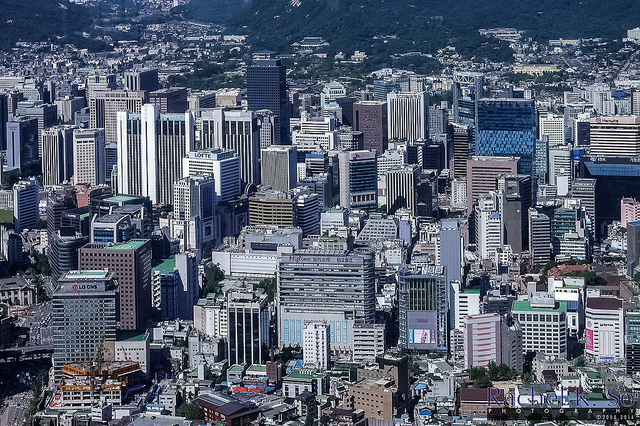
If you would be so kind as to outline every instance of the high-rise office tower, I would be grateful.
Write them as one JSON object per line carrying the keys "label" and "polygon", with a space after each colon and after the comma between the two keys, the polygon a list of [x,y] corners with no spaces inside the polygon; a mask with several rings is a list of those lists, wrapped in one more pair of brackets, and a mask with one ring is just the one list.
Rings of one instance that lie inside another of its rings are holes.
{"label": "high-rise office tower", "polygon": [[201,254],[213,248],[217,237],[214,220],[215,212],[215,184],[212,175],[200,175],[193,177],[188,177],[177,180],[174,184],[173,215],[169,222],[169,226],[172,237],[180,241],[181,250],[196,250]]}
{"label": "high-rise office tower", "polygon": [[7,140],[6,125],[8,121],[8,98],[6,94],[0,94],[0,151],[7,151]]}
{"label": "high-rise office tower", "polygon": [[297,149],[293,146],[282,146],[274,145],[262,150],[261,155],[262,159],[261,170],[262,174],[261,185],[270,186],[273,190],[280,191],[286,191],[293,188],[297,185],[297,178],[296,174],[297,162]]}
{"label": "high-rise office tower", "polygon": [[240,188],[241,184],[240,171],[240,159],[234,150],[217,148],[210,148],[189,152],[183,160],[183,173],[185,177],[211,174],[214,178],[216,197],[216,202],[229,202],[236,199],[240,196]]}
{"label": "high-rise office tower", "polygon": [[6,126],[7,148],[7,166],[11,168],[14,167],[20,169],[23,176],[35,175],[41,173],[41,163],[39,154],[38,129],[38,119],[26,117],[17,117],[13,122],[8,122]]}
{"label": "high-rise office tower", "polygon": [[302,158],[305,152],[314,152],[320,150],[328,151],[336,149],[337,140],[336,121],[334,117],[316,117],[308,118],[303,114],[296,129],[292,131],[292,144],[296,146]]}
{"label": "high-rise office tower", "polygon": [[44,186],[53,185],[58,185],[70,180],[74,173],[73,134],[75,126],[61,125],[44,130],[42,138],[43,151],[42,164],[42,182]]}
{"label": "high-rise office tower", "polygon": [[484,78],[481,73],[461,72],[455,72],[452,85],[453,97],[453,122],[474,127],[476,126],[477,118],[477,100],[484,96]]}
{"label": "high-rise office tower", "polygon": [[52,104],[46,104],[41,101],[22,101],[18,103],[18,105],[14,115],[26,116],[38,119],[38,151],[41,158],[42,156],[42,135],[44,130],[56,124],[58,119],[57,106]]}
{"label": "high-rise office tower", "polygon": [[374,100],[380,102],[386,102],[388,94],[394,91],[400,90],[399,85],[394,81],[382,79],[375,79],[374,82]]}
{"label": "high-rise office tower", "polygon": [[504,364],[521,373],[523,364],[522,331],[515,325],[511,327],[507,326],[505,319],[496,313],[486,313],[470,316],[464,319],[464,354],[465,368],[478,367],[485,367],[492,362],[497,365]]}
{"label": "high-rise office tower", "polygon": [[628,311],[625,313],[624,338],[624,345],[626,364],[626,371],[630,374],[635,374],[640,372],[640,311],[634,311]]}
{"label": "high-rise office tower", "polygon": [[476,243],[478,247],[478,254],[481,259],[489,259],[495,256],[497,250],[503,245],[505,226],[501,207],[503,203],[503,194],[491,191],[487,196],[481,196],[478,200],[475,210],[475,219]]}
{"label": "high-rise office tower", "polygon": [[479,99],[478,104],[478,114],[475,147],[475,154],[482,156],[516,156],[521,157],[519,166],[521,173],[528,174],[532,173],[538,122],[536,114],[534,100],[516,99]]}
{"label": "high-rise office tower", "polygon": [[517,157],[481,157],[473,156],[467,163],[467,208],[468,212],[472,212],[473,206],[481,195],[486,194],[497,189],[497,180],[500,175],[513,175],[518,173],[518,163],[520,159]]}
{"label": "high-rise office tower", "polygon": [[585,312],[585,358],[593,362],[600,363],[607,363],[624,360],[624,315],[623,300],[612,297],[588,297],[586,301]]}
{"label": "high-rise office tower", "polygon": [[323,203],[317,193],[313,193],[309,189],[301,188],[295,191],[296,195],[294,199],[293,206],[294,210],[295,226],[299,227],[303,230],[303,234],[305,237],[311,235],[319,235],[320,231],[320,211],[321,213]]}
{"label": "high-rise office tower", "polygon": [[529,247],[528,215],[528,211],[532,204],[532,181],[530,176],[524,175],[506,175],[498,178],[498,190],[503,192],[503,200],[502,211],[504,226],[504,244],[510,245],[514,253],[519,253]]}
{"label": "high-rise office tower", "polygon": [[198,285],[198,277],[197,258],[195,253],[183,252],[163,261],[160,265],[153,268],[152,273],[152,301],[154,309],[160,313],[160,320],[165,321],[179,319],[189,320],[193,318],[193,306],[197,303],[199,286]]}
{"label": "high-rise office tower", "polygon": [[284,346],[303,345],[303,331],[306,323],[324,321],[330,325],[330,344],[332,353],[348,355],[353,352],[353,328],[356,323],[373,324],[375,319],[375,300],[374,257],[372,252],[360,249],[349,252],[308,250],[297,250],[295,254],[282,254],[277,272],[278,288],[276,304],[277,308],[279,345]]}
{"label": "high-rise office tower", "polygon": [[74,180],[76,184],[87,183],[93,186],[106,183],[106,169],[105,134],[104,129],[78,129],[73,132],[73,156],[75,160],[74,165]]}
{"label": "high-rise office tower", "polygon": [[118,129],[118,112],[123,111],[128,111],[134,114],[140,114],[142,106],[145,101],[147,96],[145,91],[133,91],[114,90],[110,91],[96,91],[94,96],[88,97],[90,116],[89,127],[94,129],[99,128],[104,128],[105,132],[105,144],[117,143],[118,134],[121,130]]}
{"label": "high-rise office tower", "polygon": [[421,168],[416,164],[409,165],[397,166],[391,169],[386,172],[387,208],[388,214],[394,214],[400,209],[406,209],[410,211],[412,215],[416,215],[418,198],[417,193],[417,188],[419,183]]}
{"label": "high-rise office tower", "polygon": [[448,124],[449,118],[447,110],[440,107],[436,105],[430,105],[429,108],[429,135],[443,134],[448,132]]}
{"label": "high-rise office tower", "polygon": [[386,150],[388,145],[387,116],[386,96],[384,102],[376,101],[359,101],[353,104],[353,130],[363,132],[363,143],[364,149],[371,150],[375,150],[377,155],[381,155]]}
{"label": "high-rise office tower", "polygon": [[596,203],[596,179],[582,178],[575,178],[571,185],[571,197],[580,200],[580,205],[587,215],[587,219],[591,224],[591,229],[594,230],[596,221],[596,211],[595,207]]}
{"label": "high-rise office tower", "polygon": [[98,74],[90,74],[87,78],[85,82],[85,95],[88,102],[95,97],[95,94],[99,92],[115,90],[117,87],[116,77],[115,74],[108,74],[104,75]]}
{"label": "high-rise office tower", "polygon": [[247,68],[247,105],[250,110],[255,111],[266,109],[274,113],[274,143],[279,144],[289,144],[289,122],[286,89],[286,67],[277,59],[259,59],[252,65]]}
{"label": "high-rise office tower", "polygon": [[237,110],[227,111],[220,109],[203,112],[199,120],[201,129],[201,148],[221,148],[234,150],[240,158],[241,179],[244,184],[258,184],[260,179],[259,161],[260,157],[260,132],[257,115],[250,111],[241,111]]}
{"label": "high-rise office tower", "polygon": [[443,219],[440,224],[439,241],[439,263],[444,267],[444,271],[448,284],[454,281],[460,281],[463,262],[463,252],[462,250],[463,244],[461,236],[460,222],[456,219]]}
{"label": "high-rise office tower", "polygon": [[183,158],[194,149],[194,128],[192,115],[188,112],[183,114],[160,114],[158,106],[147,104],[142,107],[142,114],[131,114],[125,111],[118,112],[118,192],[124,194],[148,196],[154,204],[171,204],[173,199],[173,182],[183,176]]}
{"label": "high-rise office tower", "polygon": [[228,340],[228,354],[230,361],[235,364],[264,364],[267,359],[267,353],[269,346],[269,334],[270,314],[266,294],[255,294],[247,292],[228,291],[227,296]]}
{"label": "high-rise office tower", "polygon": [[89,238],[67,228],[54,233],[53,237],[49,237],[49,247],[47,254],[51,267],[52,277],[56,280],[67,272],[77,270],[78,268],[78,253],[80,248],[89,242]]}
{"label": "high-rise office tower", "polygon": [[163,89],[159,89],[148,93],[148,97],[149,103],[159,106],[161,114],[174,113],[184,113],[188,110],[187,93],[187,88],[165,88]]}
{"label": "high-rise office tower", "polygon": [[542,267],[551,261],[552,255],[551,237],[550,220],[548,216],[537,211],[536,209],[531,208],[528,210],[529,220],[529,236],[530,250],[532,262],[532,266]]}
{"label": "high-rise office tower", "polygon": [[468,125],[455,124],[452,126],[453,132],[453,166],[452,164],[454,178],[463,178],[467,176],[467,162],[473,150],[473,129]]}
{"label": "high-rise office tower", "polygon": [[570,147],[566,146],[561,147],[551,148],[548,149],[548,182],[552,185],[558,185],[559,180],[558,178],[565,175],[570,183],[572,177],[571,156],[571,152]]}
{"label": "high-rise office tower", "polygon": [[113,276],[118,283],[120,291],[119,305],[120,319],[120,330],[140,330],[146,328],[146,322],[152,318],[151,293],[151,267],[152,249],[150,240],[132,240],[126,243],[113,245],[109,244],[88,244],[81,248],[79,254],[79,266],[81,270],[102,270],[107,269]]}
{"label": "high-rise office tower", "polygon": [[540,116],[539,121],[539,137],[541,140],[543,136],[547,136],[549,144],[552,147],[564,146],[565,142],[565,129],[564,116],[549,113]]}
{"label": "high-rise office tower", "polygon": [[536,184],[543,184],[548,182],[549,168],[549,146],[548,137],[543,137],[535,141],[536,148],[535,149],[535,155],[533,167],[533,172],[532,176],[536,179]]}
{"label": "high-rise office tower", "polygon": [[448,318],[447,283],[442,266],[434,266],[410,264],[401,266],[398,272],[399,335],[398,346],[406,349],[429,350],[447,350]]}
{"label": "high-rise office tower", "polygon": [[36,178],[30,178],[32,179],[19,181],[13,185],[13,217],[14,229],[16,233],[20,233],[25,229],[32,229],[37,226],[39,219],[39,185]]}
{"label": "high-rise office tower", "polygon": [[596,117],[590,119],[590,153],[595,156],[614,157],[632,157],[640,155],[640,116],[618,116]]}
{"label": "high-rise office tower", "polygon": [[269,110],[263,110],[254,111],[255,112],[260,130],[259,133],[260,149],[264,149],[272,145],[276,144],[275,135],[275,129],[276,123],[275,114]]}
{"label": "high-rise office tower", "polygon": [[132,91],[138,91],[143,90],[149,92],[154,91],[159,89],[158,69],[148,69],[144,68],[125,72],[124,75],[126,89]]}
{"label": "high-rise office tower", "polygon": [[429,138],[428,127],[429,118],[428,109],[428,96],[427,92],[407,93],[390,92],[387,96],[387,114],[388,126],[388,140],[405,141],[410,143],[416,140],[425,140]]}
{"label": "high-rise office tower", "polygon": [[117,284],[114,280],[114,274],[103,270],[82,270],[69,272],[58,280],[59,287],[53,294],[52,322],[54,347],[53,364],[56,377],[59,380],[63,366],[75,363],[90,363],[102,358],[102,353],[108,341],[116,341],[116,326],[118,318],[118,308],[116,304],[118,290]]}
{"label": "high-rise office tower", "polygon": [[376,152],[364,150],[362,151],[339,152],[338,156],[339,160],[340,206],[353,209],[363,209],[372,212],[377,211],[377,171]]}
{"label": "high-rise office tower", "polygon": [[635,222],[631,222],[627,224],[627,269],[627,273],[631,276],[635,276],[634,269],[638,266],[640,257],[640,220]]}
{"label": "high-rise office tower", "polygon": [[522,345],[524,353],[538,352],[553,357],[566,357],[567,353],[567,302],[561,301],[557,303],[549,293],[534,293],[530,300],[524,301],[513,301],[511,316],[520,322],[522,333]]}

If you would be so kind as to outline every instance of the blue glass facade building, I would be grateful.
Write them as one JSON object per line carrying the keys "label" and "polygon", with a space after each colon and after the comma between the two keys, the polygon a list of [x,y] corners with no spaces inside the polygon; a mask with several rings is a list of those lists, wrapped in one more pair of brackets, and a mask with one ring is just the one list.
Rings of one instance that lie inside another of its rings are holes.
{"label": "blue glass facade building", "polygon": [[252,111],[267,110],[271,111],[274,115],[274,135],[273,139],[276,144],[291,144],[288,140],[288,130],[289,126],[288,113],[288,101],[286,93],[286,69],[279,59],[260,59],[247,68],[247,103],[248,109]]}
{"label": "blue glass facade building", "polygon": [[537,138],[537,116],[533,100],[515,99],[479,99],[478,104],[478,114],[476,138],[476,155],[483,156],[517,156],[521,158],[519,173],[532,174],[535,155],[535,142]]}

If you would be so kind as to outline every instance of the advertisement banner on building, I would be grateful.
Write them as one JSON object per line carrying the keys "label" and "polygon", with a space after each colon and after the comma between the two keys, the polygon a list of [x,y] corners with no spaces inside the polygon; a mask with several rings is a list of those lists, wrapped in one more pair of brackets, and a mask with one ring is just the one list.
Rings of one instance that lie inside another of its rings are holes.
{"label": "advertisement banner on building", "polygon": [[589,329],[585,329],[585,349],[588,350],[593,350],[593,330]]}
{"label": "advertisement banner on building", "polygon": [[411,311],[407,313],[408,337],[408,344],[409,348],[424,349],[436,349],[438,345],[437,338],[437,315],[436,311]]}

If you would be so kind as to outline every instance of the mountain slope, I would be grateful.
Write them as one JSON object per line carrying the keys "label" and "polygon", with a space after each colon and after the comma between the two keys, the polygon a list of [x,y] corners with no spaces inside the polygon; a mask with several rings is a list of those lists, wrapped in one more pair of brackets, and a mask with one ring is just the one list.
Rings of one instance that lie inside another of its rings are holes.
{"label": "mountain slope", "polygon": [[624,37],[627,29],[635,27],[640,19],[640,13],[635,0],[616,0],[605,2],[598,0],[462,0],[455,1],[431,0],[247,0],[240,2],[229,0],[191,0],[187,8],[187,16],[193,19],[206,20],[227,25],[231,30],[248,32],[259,47],[282,48],[306,36],[322,36],[338,50],[371,47],[371,37],[377,34],[398,36],[406,45],[410,44],[423,51],[439,47],[448,43],[464,48],[465,44],[478,45],[478,28],[513,27],[527,31],[526,36],[542,39],[554,38],[591,37],[618,38]]}

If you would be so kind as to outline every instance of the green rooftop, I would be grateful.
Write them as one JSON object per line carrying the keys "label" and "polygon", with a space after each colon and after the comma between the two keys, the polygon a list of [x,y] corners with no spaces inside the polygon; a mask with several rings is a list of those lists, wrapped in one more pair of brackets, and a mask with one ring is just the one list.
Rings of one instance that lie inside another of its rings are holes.
{"label": "green rooftop", "polygon": [[124,333],[121,335],[121,341],[136,342],[142,342],[147,340],[149,336],[149,335],[148,331],[145,331],[141,333],[140,332]]}
{"label": "green rooftop", "polygon": [[[293,371],[283,379],[288,380],[311,380],[316,379],[323,376],[321,373],[309,372],[311,373],[306,373],[301,370],[293,370]],[[310,370],[305,370],[308,371]]]}
{"label": "green rooftop", "polygon": [[174,272],[175,268],[175,258],[168,258],[170,259],[165,259],[162,263],[153,268],[153,271],[156,272],[163,274],[168,274]]}
{"label": "green rooftop", "polygon": [[135,250],[139,248],[147,242],[147,240],[131,240],[131,241],[124,243],[105,247],[106,249],[113,250]]}
{"label": "green rooftop", "polygon": [[512,312],[521,312],[525,311],[536,312],[566,312],[566,302],[563,301],[557,302],[556,301],[553,309],[543,308],[532,308],[530,302],[531,301],[513,301]]}
{"label": "green rooftop", "polygon": [[81,220],[89,217],[89,213],[83,213],[85,214],[81,214],[80,217]]}
{"label": "green rooftop", "polygon": [[121,195],[119,196],[115,196],[107,198],[104,199],[104,201],[116,203],[131,201],[136,199],[138,197],[129,196],[125,195]]}
{"label": "green rooftop", "polygon": [[466,289],[462,292],[464,293],[475,294],[479,294],[480,292],[480,290],[478,289]]}
{"label": "green rooftop", "polygon": [[0,210],[0,223],[8,223],[12,224],[13,223],[14,217],[13,210]]}
{"label": "green rooftop", "polygon": [[247,370],[247,371],[256,372],[266,373],[266,365],[254,364],[250,366],[249,366]]}

